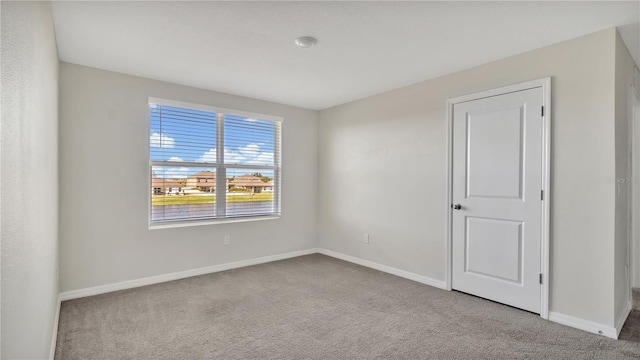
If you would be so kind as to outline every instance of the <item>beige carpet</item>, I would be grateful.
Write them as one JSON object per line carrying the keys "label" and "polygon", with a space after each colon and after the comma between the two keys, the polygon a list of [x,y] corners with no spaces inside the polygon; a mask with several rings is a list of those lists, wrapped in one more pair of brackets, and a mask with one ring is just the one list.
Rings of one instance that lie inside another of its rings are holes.
{"label": "beige carpet", "polygon": [[543,320],[537,315],[457,292],[448,292],[320,255],[311,255],[277,262],[64,302],[61,310],[56,356],[58,360],[93,359],[359,359],[640,359],[640,319],[636,314],[617,341]]}

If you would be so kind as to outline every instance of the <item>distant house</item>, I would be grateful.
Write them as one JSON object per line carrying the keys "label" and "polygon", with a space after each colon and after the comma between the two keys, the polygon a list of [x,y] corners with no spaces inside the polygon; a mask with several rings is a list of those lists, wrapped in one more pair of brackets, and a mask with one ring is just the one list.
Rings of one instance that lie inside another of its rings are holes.
{"label": "distant house", "polygon": [[152,178],[152,195],[173,195],[184,194],[185,180],[183,179],[156,178],[155,178]]}
{"label": "distant house", "polygon": [[274,185],[273,180],[263,181],[268,178],[262,178],[254,175],[246,174],[234,178],[233,181],[228,181],[227,185],[230,190],[234,188],[238,188],[250,191],[252,193],[270,192],[273,191],[273,187]]}
{"label": "distant house", "polygon": [[188,176],[186,180],[186,187],[190,188],[197,189],[203,192],[215,192],[215,188],[216,178],[215,173],[210,171],[202,171]]}
{"label": "distant house", "polygon": [[[195,189],[198,192],[215,193],[216,176],[214,172],[210,171],[203,171],[190,175],[186,179],[152,178],[152,195],[174,195],[178,194],[193,193]],[[234,188],[243,192],[258,193],[273,191],[274,184],[273,180],[265,177],[261,177],[249,174],[245,174],[234,178],[226,180],[226,186],[228,191],[233,191]]]}

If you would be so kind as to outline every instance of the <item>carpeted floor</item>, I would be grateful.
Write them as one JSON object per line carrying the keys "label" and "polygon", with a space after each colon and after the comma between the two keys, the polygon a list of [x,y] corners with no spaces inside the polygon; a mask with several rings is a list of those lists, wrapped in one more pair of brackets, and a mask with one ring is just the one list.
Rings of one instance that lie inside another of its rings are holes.
{"label": "carpeted floor", "polygon": [[91,359],[180,359],[438,359],[640,359],[640,317],[635,310],[617,341],[543,320],[537,315],[461,293],[445,291],[321,255],[316,254],[287,260],[64,302],[61,309],[56,355],[56,360]]}

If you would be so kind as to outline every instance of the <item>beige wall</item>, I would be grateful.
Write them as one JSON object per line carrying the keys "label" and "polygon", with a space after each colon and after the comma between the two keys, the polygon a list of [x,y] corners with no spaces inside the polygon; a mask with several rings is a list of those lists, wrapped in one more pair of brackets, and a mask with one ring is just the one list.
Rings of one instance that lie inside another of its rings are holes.
{"label": "beige wall", "polygon": [[[2,3],[2,47],[21,49],[2,54],[2,178],[0,203],[2,211],[2,358],[47,356],[58,286],[56,277],[58,220],[57,180],[51,180],[42,186],[41,176],[58,179],[58,154],[55,150],[59,143],[59,184],[61,292],[298,250],[320,247],[444,281],[446,206],[446,100],[452,97],[547,76],[552,76],[552,164],[551,311],[612,326],[623,311],[620,258],[623,254],[625,204],[611,179],[624,175],[623,158],[613,160],[623,151],[624,109],[620,94],[629,65],[615,30],[608,30],[326,110],[318,112],[64,63],[60,64],[60,132],[57,127],[58,63],[48,3]],[[148,135],[147,97],[151,96],[283,116],[283,217],[278,220],[155,230],[147,229]],[[231,247],[221,244],[224,234],[232,235]],[[365,232],[370,234],[370,245],[361,241]],[[114,177],[123,181],[114,192]],[[34,288],[18,285],[32,281]]]}
{"label": "beige wall", "polygon": [[1,359],[44,359],[49,357],[58,293],[57,267],[58,257],[58,58],[50,6],[47,2],[3,2],[1,4],[1,80],[2,84],[0,154],[2,181],[0,189],[1,225],[0,235],[2,260],[1,269]]}
{"label": "beige wall", "polygon": [[630,282],[631,270],[629,261],[630,257],[630,219],[629,214],[631,199],[630,194],[632,177],[630,169],[630,144],[632,131],[631,122],[631,110],[628,96],[635,96],[631,87],[634,81],[634,73],[635,63],[621,38],[617,33],[615,45],[615,142],[616,188],[615,197],[616,201],[615,216],[615,284],[614,298],[615,304],[615,318],[617,323],[623,321],[630,306]]}
{"label": "beige wall", "polygon": [[[614,275],[615,185],[609,180],[615,176],[614,115],[614,60],[616,32],[611,29],[587,36],[321,111],[319,125],[319,247],[324,248],[443,281],[445,276],[447,202],[446,197],[446,102],[448,98],[543,77],[552,77],[551,274],[550,310],[609,326],[614,326],[613,279]],[[361,239],[365,232],[370,234],[370,243],[365,245]]]}
{"label": "beige wall", "polygon": [[[68,291],[270,255],[314,248],[316,244],[317,172],[317,112],[246,98],[167,83],[65,63],[60,64],[60,235],[61,291]],[[280,116],[284,118],[282,144],[282,217],[276,220],[148,230],[148,141],[149,135],[148,96]],[[224,234],[232,235],[231,246],[223,246]]]}

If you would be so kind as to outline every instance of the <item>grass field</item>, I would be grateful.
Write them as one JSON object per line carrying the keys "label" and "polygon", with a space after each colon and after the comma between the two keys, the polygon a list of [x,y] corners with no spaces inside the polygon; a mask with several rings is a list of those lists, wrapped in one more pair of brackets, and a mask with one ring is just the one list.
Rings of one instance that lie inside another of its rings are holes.
{"label": "grass field", "polygon": [[[165,195],[152,195],[152,205],[177,205],[198,204],[215,203],[216,197],[197,194],[187,194],[185,195],[173,195],[169,196]],[[251,195],[252,194],[239,193],[237,194],[231,193],[227,195],[227,202],[240,202],[263,201],[273,201],[273,193],[258,193]]]}

